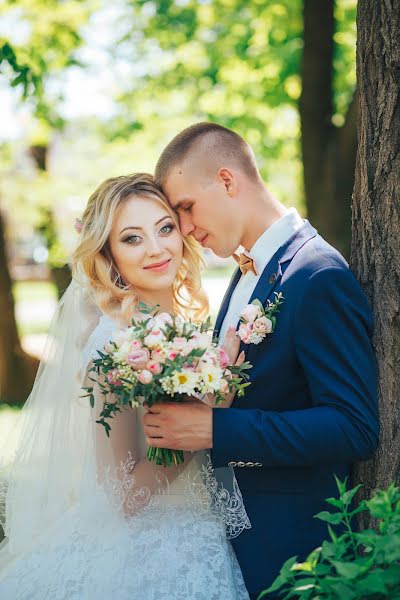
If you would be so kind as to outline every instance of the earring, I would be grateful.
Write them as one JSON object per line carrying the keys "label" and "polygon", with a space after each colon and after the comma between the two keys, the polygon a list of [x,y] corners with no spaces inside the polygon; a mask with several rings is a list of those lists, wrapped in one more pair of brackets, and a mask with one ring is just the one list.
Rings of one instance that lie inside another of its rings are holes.
{"label": "earring", "polygon": [[117,271],[116,270],[117,275],[114,281],[114,284],[118,287],[122,288],[126,287],[124,282],[123,281],[121,274]]}

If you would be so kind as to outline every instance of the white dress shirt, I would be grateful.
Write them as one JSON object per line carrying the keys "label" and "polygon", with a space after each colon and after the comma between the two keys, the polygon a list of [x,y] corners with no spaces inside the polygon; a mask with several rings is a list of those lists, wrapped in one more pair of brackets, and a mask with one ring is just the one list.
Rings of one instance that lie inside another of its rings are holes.
{"label": "white dress shirt", "polygon": [[250,271],[242,275],[231,297],[227,312],[221,327],[219,339],[221,344],[224,341],[228,327],[233,326],[236,328],[242,311],[248,303],[260,277],[268,263],[276,252],[304,223],[295,208],[291,208],[285,215],[271,225],[257,240],[248,254],[253,258],[258,275]]}

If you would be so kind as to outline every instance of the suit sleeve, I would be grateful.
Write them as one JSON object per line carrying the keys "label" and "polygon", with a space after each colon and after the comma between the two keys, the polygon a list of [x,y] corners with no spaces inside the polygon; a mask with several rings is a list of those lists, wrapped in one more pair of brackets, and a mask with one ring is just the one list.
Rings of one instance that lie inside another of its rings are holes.
{"label": "suit sleeve", "polygon": [[379,436],[379,424],[376,387],[376,365],[370,337],[372,322],[372,316],[364,294],[350,271],[335,267],[328,267],[314,273],[307,282],[294,314],[292,325],[293,340],[297,358],[303,370],[310,394],[311,406],[302,410],[277,412],[259,409],[213,409],[213,465],[224,466],[230,461],[258,461],[265,467],[308,466],[342,462],[352,462],[370,458],[377,448]]}

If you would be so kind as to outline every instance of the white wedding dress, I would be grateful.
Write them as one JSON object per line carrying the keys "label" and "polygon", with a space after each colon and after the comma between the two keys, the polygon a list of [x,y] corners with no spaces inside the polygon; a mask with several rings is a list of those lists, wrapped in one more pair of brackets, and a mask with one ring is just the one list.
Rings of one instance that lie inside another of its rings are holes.
{"label": "white wedding dress", "polygon": [[[112,422],[110,439],[96,422],[103,397],[97,393],[95,407],[91,409],[87,398],[78,398],[83,375],[72,383],[64,379],[65,368],[75,370],[78,364],[87,381],[87,366],[109,339],[117,325],[103,314],[89,335],[80,339],[80,352],[65,350],[57,338],[49,355],[54,369],[51,374],[42,369],[29,400],[16,459],[4,493],[6,539],[0,547],[0,600],[249,600],[238,563],[228,538],[235,536],[250,526],[236,481],[231,471],[214,473],[206,452],[188,453],[182,466],[170,468],[158,467],[146,459],[147,449],[141,421],[143,408],[121,412]],[[71,303],[63,306],[59,319],[67,325],[77,307],[77,297],[69,290]],[[50,394],[47,403],[38,403],[46,390]],[[67,343],[71,332],[64,329]],[[75,403],[66,397],[73,392]]]}

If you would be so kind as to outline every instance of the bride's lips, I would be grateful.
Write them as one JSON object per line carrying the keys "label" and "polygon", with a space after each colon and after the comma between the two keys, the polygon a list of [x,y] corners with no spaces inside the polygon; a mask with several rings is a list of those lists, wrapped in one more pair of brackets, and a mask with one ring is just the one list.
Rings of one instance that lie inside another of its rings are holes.
{"label": "bride's lips", "polygon": [[149,265],[143,268],[147,270],[151,270],[157,272],[162,272],[168,269],[171,259],[167,259],[167,260]]}

